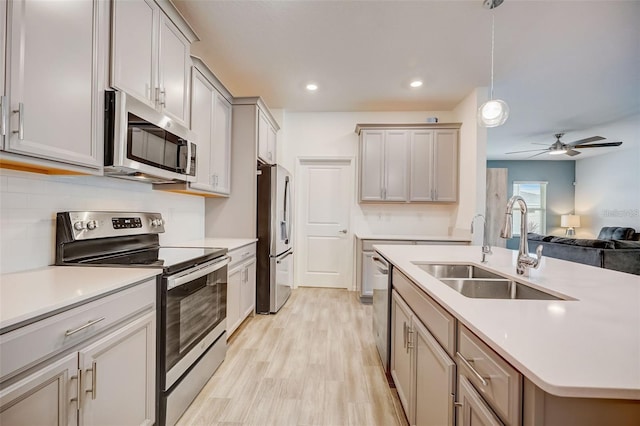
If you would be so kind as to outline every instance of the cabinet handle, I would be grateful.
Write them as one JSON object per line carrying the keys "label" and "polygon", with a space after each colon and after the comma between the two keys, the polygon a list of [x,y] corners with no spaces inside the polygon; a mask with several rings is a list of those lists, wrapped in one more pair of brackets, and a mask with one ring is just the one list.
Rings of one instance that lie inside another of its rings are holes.
{"label": "cabinet handle", "polygon": [[72,330],[68,330],[65,332],[65,336],[70,336],[91,326],[95,324],[104,320],[105,320],[105,316],[100,318],[92,321],[90,321],[84,325]]}
{"label": "cabinet handle", "polygon": [[92,364],[92,368],[88,369],[87,368],[87,372],[91,372],[92,382],[91,389],[87,390],[86,389],[86,393],[91,393],[92,395],[92,400],[95,400],[97,396],[97,362],[93,360]]}
{"label": "cabinet handle", "polygon": [[449,394],[449,415],[448,424],[453,426],[454,422],[455,412],[455,408],[459,405],[455,402],[455,398],[454,394]]}
{"label": "cabinet handle", "polygon": [[464,358],[464,357],[460,352],[456,352],[457,357],[474,375],[481,383],[484,387],[488,385],[487,381],[489,380],[489,377],[484,377],[472,366],[470,361]]}
{"label": "cabinet handle", "polygon": [[81,406],[82,385],[81,384],[82,374],[82,370],[78,369],[76,375],[70,377],[71,380],[76,380],[76,397],[70,399],[70,402],[76,402],[77,408],[77,410],[80,410]]}
{"label": "cabinet handle", "polygon": [[4,136],[5,134],[6,136],[7,122],[7,97],[5,96],[0,96],[0,135]]}
{"label": "cabinet handle", "polygon": [[407,342],[406,324],[406,322],[403,322],[403,348],[406,348]]}
{"label": "cabinet handle", "polygon": [[20,140],[24,140],[24,105],[21,101],[18,105],[18,109],[16,110],[11,111],[18,114],[18,130],[12,132],[18,134],[18,139]]}
{"label": "cabinet handle", "polygon": [[407,341],[407,353],[409,353],[410,349],[412,349],[414,348],[414,344],[413,337],[414,331],[409,325],[407,333],[408,336]]}

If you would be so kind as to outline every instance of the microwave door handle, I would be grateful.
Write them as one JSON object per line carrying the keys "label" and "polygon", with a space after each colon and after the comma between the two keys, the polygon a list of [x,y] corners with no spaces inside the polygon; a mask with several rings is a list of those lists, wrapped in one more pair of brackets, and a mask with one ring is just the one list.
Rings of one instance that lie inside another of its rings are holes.
{"label": "microwave door handle", "polygon": [[197,270],[191,273],[186,274],[176,278],[169,277],[167,280],[167,290],[170,290],[193,281],[193,280],[209,274],[223,268],[229,264],[231,259],[228,255],[223,260]]}
{"label": "microwave door handle", "polygon": [[190,176],[191,172],[191,166],[192,148],[192,144],[187,141],[184,141],[187,147],[187,152],[185,170],[185,174]]}

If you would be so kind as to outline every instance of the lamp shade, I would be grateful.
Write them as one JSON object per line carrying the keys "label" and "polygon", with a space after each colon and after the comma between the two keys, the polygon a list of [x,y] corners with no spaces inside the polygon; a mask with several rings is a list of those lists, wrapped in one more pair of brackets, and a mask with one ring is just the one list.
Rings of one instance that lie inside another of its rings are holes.
{"label": "lamp shade", "polygon": [[561,215],[561,227],[580,227],[580,216],[578,215],[573,215],[569,214],[567,215]]}

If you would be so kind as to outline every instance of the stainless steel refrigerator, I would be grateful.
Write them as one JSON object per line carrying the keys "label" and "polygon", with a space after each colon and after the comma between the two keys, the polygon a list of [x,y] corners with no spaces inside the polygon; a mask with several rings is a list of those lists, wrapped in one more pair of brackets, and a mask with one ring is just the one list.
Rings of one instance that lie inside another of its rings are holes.
{"label": "stainless steel refrigerator", "polygon": [[258,165],[257,187],[257,272],[256,295],[256,312],[264,314],[275,313],[284,305],[291,293],[293,278],[292,212],[292,179],[290,174],[284,167],[277,165],[262,165]]}

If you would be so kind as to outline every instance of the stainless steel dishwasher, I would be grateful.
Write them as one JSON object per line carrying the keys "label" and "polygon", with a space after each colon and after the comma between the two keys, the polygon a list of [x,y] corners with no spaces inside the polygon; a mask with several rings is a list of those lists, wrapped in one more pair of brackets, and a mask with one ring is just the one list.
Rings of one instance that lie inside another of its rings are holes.
{"label": "stainless steel dishwasher", "polygon": [[373,332],[378,352],[388,379],[391,383],[391,376],[389,371],[390,359],[390,311],[391,289],[391,273],[392,265],[377,252],[369,259],[374,265],[376,271],[373,275]]}

